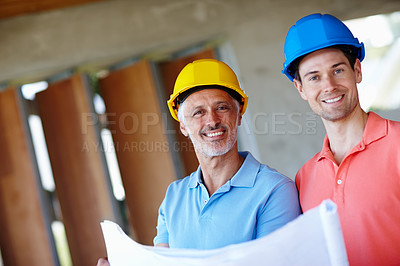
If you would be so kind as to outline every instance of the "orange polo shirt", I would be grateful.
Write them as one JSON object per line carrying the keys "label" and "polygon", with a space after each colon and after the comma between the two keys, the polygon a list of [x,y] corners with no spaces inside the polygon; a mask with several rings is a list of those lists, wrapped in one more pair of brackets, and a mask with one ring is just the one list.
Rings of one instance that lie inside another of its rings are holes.
{"label": "orange polo shirt", "polygon": [[362,141],[352,149],[339,166],[336,164],[329,146],[329,139],[325,137],[322,151],[317,154],[302,167],[297,174],[295,180],[299,191],[300,203],[304,212],[318,205],[325,199],[329,198],[337,204],[339,217],[344,237],[348,257],[350,265],[378,265],[400,265],[400,123],[384,119],[370,111]]}

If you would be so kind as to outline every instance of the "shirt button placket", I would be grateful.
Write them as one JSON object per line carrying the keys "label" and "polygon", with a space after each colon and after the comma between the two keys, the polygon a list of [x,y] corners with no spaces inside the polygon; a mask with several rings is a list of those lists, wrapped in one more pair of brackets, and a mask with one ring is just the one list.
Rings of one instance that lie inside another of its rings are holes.
{"label": "shirt button placket", "polygon": [[201,210],[201,214],[199,215],[203,216],[207,209],[207,204],[209,201],[208,192],[204,185],[202,183],[201,185],[201,193],[199,201],[200,206]]}
{"label": "shirt button placket", "polygon": [[343,175],[344,172],[342,171],[345,169],[340,169],[338,172],[338,174],[336,176],[335,194],[335,198],[337,202],[344,202],[344,179],[345,177]]}

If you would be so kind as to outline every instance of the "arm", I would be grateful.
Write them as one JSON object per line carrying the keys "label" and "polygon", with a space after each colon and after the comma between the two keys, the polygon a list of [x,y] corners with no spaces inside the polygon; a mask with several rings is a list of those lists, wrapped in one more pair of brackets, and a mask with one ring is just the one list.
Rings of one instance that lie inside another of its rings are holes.
{"label": "arm", "polygon": [[287,223],[291,221],[301,214],[301,211],[298,198],[298,194],[297,189],[293,181],[285,182],[281,184],[274,189],[265,205],[262,210],[258,218],[257,227],[257,234],[256,238],[262,237],[283,226]]}
{"label": "arm", "polygon": [[169,233],[167,228],[165,210],[165,198],[159,209],[158,219],[157,224],[157,234],[153,241],[154,245],[154,246],[161,247],[169,247]]}

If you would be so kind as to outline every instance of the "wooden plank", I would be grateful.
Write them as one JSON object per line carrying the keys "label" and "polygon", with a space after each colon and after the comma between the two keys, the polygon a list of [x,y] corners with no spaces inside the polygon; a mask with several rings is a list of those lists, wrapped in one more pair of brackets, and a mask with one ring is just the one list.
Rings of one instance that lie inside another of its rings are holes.
{"label": "wooden plank", "polygon": [[0,139],[1,155],[0,162],[1,166],[0,177],[0,246],[4,265],[53,265],[55,259],[53,256],[47,228],[44,221],[42,208],[40,204],[39,189],[37,183],[32,159],[30,154],[28,142],[21,113],[21,109],[18,103],[17,89],[13,88],[0,93]]}
{"label": "wooden plank", "polygon": [[[163,83],[164,84],[165,94],[167,97],[164,102],[165,102],[169,99],[169,95],[172,94],[176,78],[185,65],[199,59],[216,58],[215,51],[212,49],[207,49],[195,54],[177,59],[171,60],[172,61],[163,62],[159,65]],[[174,128],[171,133],[175,139],[174,145],[175,149],[180,155],[183,162],[184,170],[185,175],[188,175],[197,169],[198,165],[198,161],[194,151],[193,143],[181,133],[179,127],[179,123],[172,118],[170,114],[166,114],[169,120],[169,124],[173,124]]]}
{"label": "wooden plank", "polygon": [[48,89],[36,95],[39,111],[42,121],[58,197],[60,204],[73,265],[95,265],[98,258],[106,255],[104,242],[99,222],[105,219],[114,220],[111,204],[100,153],[101,145],[96,133],[94,123],[95,116],[91,110],[88,95],[83,77],[79,75],[75,75],[70,78],[49,85]]}
{"label": "wooden plank", "polygon": [[135,239],[141,243],[151,245],[156,233],[156,226],[158,211],[168,184],[174,180],[175,176],[171,154],[169,150],[167,138],[164,133],[164,127],[161,117],[158,98],[150,65],[148,61],[143,61],[114,72],[100,81],[101,92],[105,102],[110,129],[112,133],[126,196],[126,202],[129,209],[131,223]]}
{"label": "wooden plank", "polygon": [[64,1],[56,0],[0,0],[0,19],[8,18],[20,15],[24,15],[34,13],[46,11],[79,5],[95,2],[106,1],[104,0],[62,0]]}

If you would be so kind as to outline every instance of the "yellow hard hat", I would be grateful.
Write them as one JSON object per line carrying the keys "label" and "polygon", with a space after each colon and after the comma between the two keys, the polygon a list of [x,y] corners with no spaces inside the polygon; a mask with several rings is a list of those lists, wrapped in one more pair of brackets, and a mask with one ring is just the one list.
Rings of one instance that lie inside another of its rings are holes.
{"label": "yellow hard hat", "polygon": [[213,59],[200,59],[188,64],[182,69],[177,78],[175,83],[174,90],[167,102],[171,115],[175,120],[179,121],[177,114],[180,103],[196,88],[201,88],[205,86],[213,86],[210,88],[219,88],[224,90],[230,94],[233,97],[239,101],[240,105],[240,112],[242,116],[247,108],[248,97],[240,87],[237,77],[231,68],[223,62]]}

